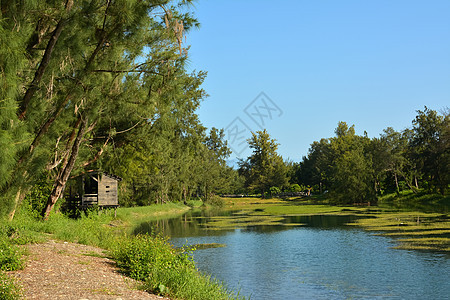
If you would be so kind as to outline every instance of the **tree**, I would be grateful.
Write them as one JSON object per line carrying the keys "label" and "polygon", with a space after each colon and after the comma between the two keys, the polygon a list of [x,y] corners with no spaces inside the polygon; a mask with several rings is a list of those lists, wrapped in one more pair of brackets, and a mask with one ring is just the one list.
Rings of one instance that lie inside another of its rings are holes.
{"label": "tree", "polygon": [[321,193],[325,189],[329,190],[332,201],[339,203],[346,203],[365,202],[373,200],[375,195],[374,182],[374,173],[372,165],[372,157],[370,153],[370,149],[371,141],[365,136],[356,136],[354,126],[349,126],[344,122],[339,122],[335,132],[336,136],[328,139],[321,139],[320,142],[313,142],[306,157],[299,163],[296,173],[297,183],[301,185],[305,185],[317,188]]}
{"label": "tree", "polygon": [[287,185],[288,181],[287,174],[287,168],[281,156],[277,154],[278,143],[273,138],[272,140],[266,130],[265,130],[252,133],[252,137],[248,140],[249,146],[253,149],[253,153],[245,160],[239,160],[239,173],[245,177],[246,181],[246,186],[251,189],[261,192],[263,198],[265,194],[272,187],[282,188]]}
{"label": "tree", "polygon": [[444,194],[449,184],[449,161],[450,145],[448,135],[450,124],[449,114],[439,116],[436,111],[428,109],[425,105],[424,111],[417,110],[418,115],[413,121],[412,135],[410,141],[411,154],[412,158],[417,164],[419,169],[423,174],[427,180],[430,188],[433,188]]}
{"label": "tree", "polygon": [[373,176],[372,160],[368,152],[370,141],[366,136],[362,137],[355,134],[354,125],[350,127],[344,122],[339,122],[338,126],[335,131],[336,137],[330,139],[331,152],[333,156],[332,165],[330,169],[330,177],[332,182],[330,194],[336,202],[343,203],[366,202],[374,199]]}
{"label": "tree", "polygon": [[208,195],[212,192],[225,192],[231,183],[231,168],[226,165],[226,159],[231,154],[231,150],[228,148],[227,143],[224,139],[225,135],[223,129],[219,130],[213,127],[210,131],[209,136],[206,137],[205,144],[205,148],[203,152],[201,165],[201,174],[202,174],[200,182],[203,187],[206,202],[208,199]]}
{"label": "tree", "polygon": [[[19,145],[5,152],[6,156],[0,162],[3,178],[0,183],[2,197],[15,199],[16,206],[44,171],[48,171],[54,182],[53,190],[42,213],[45,219],[60,196],[72,171],[79,172],[100,163],[99,158],[105,153],[117,134],[134,130],[168,111],[181,108],[169,105],[187,98],[195,99],[199,91],[195,90],[197,74],[189,78],[184,67],[188,52],[182,46],[182,37],[189,29],[199,24],[189,13],[181,13],[182,8],[193,1],[139,1],[135,0],[101,1],[96,0],[80,2],[68,0],[62,2],[46,1],[1,1],[0,34],[3,47],[0,52],[2,73],[1,100],[5,97],[6,110],[2,109],[0,119],[2,128],[0,144]],[[187,93],[185,98],[181,97],[171,101],[183,87]],[[195,101],[190,101],[187,110],[196,109]],[[162,105],[163,111],[156,111],[157,102],[168,104]]]}
{"label": "tree", "polygon": [[297,167],[295,174],[297,179],[296,181],[299,185],[303,185],[312,187],[316,186],[318,191],[321,193],[331,185],[331,169],[333,158],[331,145],[329,139],[322,139],[318,142],[316,141],[312,143],[307,156],[303,158]]}

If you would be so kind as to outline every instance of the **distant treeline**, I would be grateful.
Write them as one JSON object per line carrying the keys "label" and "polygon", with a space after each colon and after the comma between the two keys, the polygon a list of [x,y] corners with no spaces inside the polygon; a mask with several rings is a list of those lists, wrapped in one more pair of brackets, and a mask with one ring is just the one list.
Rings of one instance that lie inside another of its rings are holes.
{"label": "distant treeline", "polygon": [[246,159],[239,162],[239,173],[244,177],[246,190],[275,196],[281,192],[310,191],[316,194],[326,193],[333,202],[349,204],[376,201],[378,197],[386,193],[409,189],[415,193],[420,192],[448,194],[450,181],[450,116],[447,108],[441,114],[426,107],[423,111],[418,110],[417,115],[412,122],[412,127],[399,132],[389,127],[378,137],[370,139],[365,133],[362,137],[355,134],[354,126],[349,126],[344,122],[340,122],[335,131],[335,137],[321,139],[312,143],[307,156],[303,157],[301,162],[284,162],[276,152],[278,145],[275,140],[270,138],[266,131],[256,132],[248,142],[254,153]]}

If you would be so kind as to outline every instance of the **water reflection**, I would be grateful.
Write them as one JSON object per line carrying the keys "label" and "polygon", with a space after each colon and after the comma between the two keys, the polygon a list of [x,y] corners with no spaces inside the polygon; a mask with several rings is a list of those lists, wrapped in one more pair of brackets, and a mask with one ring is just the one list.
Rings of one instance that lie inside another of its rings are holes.
{"label": "water reflection", "polygon": [[302,216],[294,216],[278,217],[254,214],[249,215],[240,213],[239,211],[219,211],[200,210],[191,212],[178,217],[169,219],[145,222],[134,229],[134,234],[150,233],[154,232],[163,234],[172,238],[185,237],[219,235],[223,235],[236,229],[241,229],[245,231],[264,233],[277,232],[291,229],[293,227],[301,226],[325,229],[331,229],[339,227],[343,227],[347,223],[354,221],[358,217],[351,215],[324,215]]}
{"label": "water reflection", "polygon": [[450,292],[450,261],[446,255],[426,252],[392,250],[392,239],[381,236],[375,236],[368,232],[354,227],[345,226],[346,223],[355,221],[356,216],[319,215],[313,216],[291,216],[282,218],[273,225],[247,226],[242,222],[238,224],[242,227],[219,230],[210,225],[225,220],[253,220],[262,216],[254,212],[247,216],[238,212],[222,212],[198,211],[189,213],[177,218],[144,223],[135,229],[135,233],[149,232],[153,229],[172,237],[171,241],[175,246],[216,243],[225,244],[227,247],[198,250],[194,252],[194,258],[199,269],[225,282],[229,287],[255,299],[349,299],[353,298],[382,299],[447,299]]}

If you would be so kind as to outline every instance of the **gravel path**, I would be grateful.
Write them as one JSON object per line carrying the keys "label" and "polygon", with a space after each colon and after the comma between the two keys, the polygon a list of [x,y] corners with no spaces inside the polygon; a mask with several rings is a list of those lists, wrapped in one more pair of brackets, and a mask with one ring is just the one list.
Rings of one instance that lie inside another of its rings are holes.
{"label": "gravel path", "polygon": [[22,270],[9,273],[23,286],[25,299],[74,299],[78,300],[105,299],[121,300],[132,299],[168,299],[150,294],[144,291],[137,290],[139,283],[119,273],[113,261],[105,257],[102,249],[84,245],[51,240],[45,243],[25,246],[30,254],[27,258],[26,267]]}

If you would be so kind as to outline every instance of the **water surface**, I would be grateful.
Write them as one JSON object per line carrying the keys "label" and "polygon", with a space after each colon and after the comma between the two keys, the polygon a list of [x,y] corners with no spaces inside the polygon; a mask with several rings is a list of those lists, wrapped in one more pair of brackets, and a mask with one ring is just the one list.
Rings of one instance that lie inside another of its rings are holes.
{"label": "water surface", "polygon": [[[450,261],[448,255],[430,252],[411,251],[391,249],[394,241],[388,237],[378,236],[360,229],[343,225],[355,217],[335,216],[291,217],[285,219],[283,223],[302,223],[306,225],[296,227],[279,225],[275,226],[258,226],[224,231],[216,230],[204,230],[209,217],[189,214],[183,217],[159,222],[159,227],[172,236],[171,242],[178,247],[184,244],[213,243],[227,244],[225,248],[214,248],[195,251],[194,258],[200,271],[210,274],[223,281],[232,289],[239,290],[241,295],[249,296],[253,299],[450,299]],[[148,224],[140,227],[137,231],[143,231]]]}

